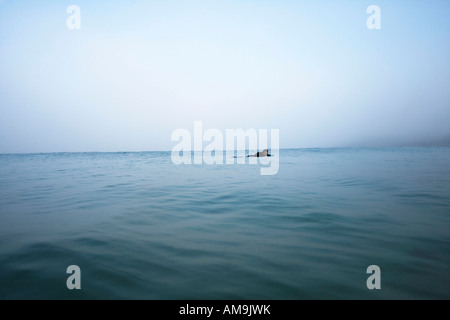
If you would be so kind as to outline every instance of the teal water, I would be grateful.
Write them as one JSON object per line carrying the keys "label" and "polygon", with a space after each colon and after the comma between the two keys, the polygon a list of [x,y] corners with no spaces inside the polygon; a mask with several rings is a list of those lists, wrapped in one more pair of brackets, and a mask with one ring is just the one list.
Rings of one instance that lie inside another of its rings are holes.
{"label": "teal water", "polygon": [[[279,150],[279,173],[271,176],[260,176],[259,165],[173,165],[169,152],[116,153],[0,154],[0,299],[450,299],[450,148],[390,148],[385,149],[309,149]],[[67,290],[66,267],[77,264],[81,270],[81,290]],[[368,290],[366,268],[374,264],[381,268],[381,290]]]}

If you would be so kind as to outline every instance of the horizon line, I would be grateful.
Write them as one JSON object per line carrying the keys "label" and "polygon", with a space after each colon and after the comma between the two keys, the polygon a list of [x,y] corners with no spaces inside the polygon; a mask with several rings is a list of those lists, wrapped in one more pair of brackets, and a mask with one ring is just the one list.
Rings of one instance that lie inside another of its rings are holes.
{"label": "horizon line", "polygon": [[[270,150],[294,150],[321,149],[380,149],[403,148],[450,148],[450,145],[401,145],[397,146],[351,146],[329,147],[291,147],[274,149],[272,148],[267,148]],[[24,152],[0,152],[0,155],[33,155],[56,154],[67,153],[72,154],[79,153],[77,154],[86,153],[139,153],[162,152],[172,152],[172,150],[130,150],[126,151],[123,150],[119,151],[64,151]],[[240,151],[247,152],[253,152],[253,150],[246,149],[244,150],[239,150],[235,149],[233,150],[222,149],[214,151],[220,151],[225,152],[230,151],[235,152]],[[189,152],[203,152],[206,150],[192,150]]]}

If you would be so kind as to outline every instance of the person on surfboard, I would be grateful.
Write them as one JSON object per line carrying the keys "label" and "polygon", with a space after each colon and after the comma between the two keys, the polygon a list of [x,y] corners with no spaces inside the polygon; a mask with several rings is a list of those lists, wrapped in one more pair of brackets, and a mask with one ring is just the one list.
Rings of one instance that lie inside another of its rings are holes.
{"label": "person on surfboard", "polygon": [[262,157],[266,156],[270,157],[272,155],[268,153],[268,149],[264,149],[262,152],[258,152],[254,155],[247,155],[247,157]]}
{"label": "person on surfboard", "polygon": [[[268,156],[266,157],[271,157],[272,155],[268,153],[268,149],[265,149],[261,152],[257,152],[256,154],[252,155],[248,155],[245,157],[263,157]],[[239,158],[236,156],[231,156],[234,158]]]}

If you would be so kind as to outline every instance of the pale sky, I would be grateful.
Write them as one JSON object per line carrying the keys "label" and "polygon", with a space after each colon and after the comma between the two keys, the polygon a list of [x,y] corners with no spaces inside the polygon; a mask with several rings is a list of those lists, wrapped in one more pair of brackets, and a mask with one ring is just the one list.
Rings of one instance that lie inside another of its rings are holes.
{"label": "pale sky", "polygon": [[[450,141],[450,0],[414,1],[337,1],[230,0],[106,1],[26,1],[0,0],[0,153],[29,152],[170,150],[177,143],[171,142],[171,133],[178,128],[193,130],[194,120],[203,121],[204,129],[280,129],[280,148],[409,145]],[[374,4],[381,8],[381,30],[369,30],[366,25],[368,6]],[[78,5],[81,11],[81,30],[69,30],[66,25],[68,5]]]}

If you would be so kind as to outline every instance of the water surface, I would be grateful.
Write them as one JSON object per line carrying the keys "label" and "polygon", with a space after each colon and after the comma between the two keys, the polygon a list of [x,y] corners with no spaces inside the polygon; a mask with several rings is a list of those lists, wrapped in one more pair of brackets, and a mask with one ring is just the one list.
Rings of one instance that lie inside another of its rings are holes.
{"label": "water surface", "polygon": [[[261,176],[259,165],[173,165],[169,152],[16,154],[0,154],[0,299],[450,299],[450,148],[389,148],[382,149],[286,149],[274,154],[280,161],[278,175]],[[374,264],[381,267],[381,290],[368,290],[366,268]],[[81,268],[81,290],[68,290],[66,268],[74,264]]]}

